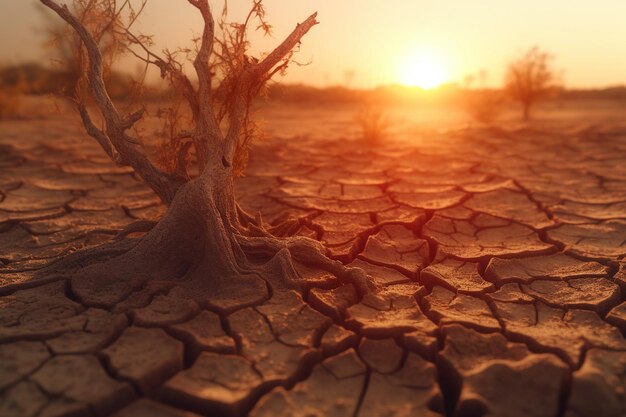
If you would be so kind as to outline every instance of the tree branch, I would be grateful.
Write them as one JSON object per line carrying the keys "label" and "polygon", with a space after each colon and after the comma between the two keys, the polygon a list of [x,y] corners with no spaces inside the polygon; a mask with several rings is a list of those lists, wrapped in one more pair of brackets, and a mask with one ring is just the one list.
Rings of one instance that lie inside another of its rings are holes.
{"label": "tree branch", "polygon": [[94,124],[84,103],[78,102],[77,101],[76,106],[84,126],[87,133],[99,143],[103,149],[112,160],[119,164],[122,162],[120,157],[113,146],[108,136]]}
{"label": "tree branch", "polygon": [[319,23],[316,19],[317,15],[317,12],[311,15],[303,22],[297,25],[290,35],[268,55],[254,67],[253,72],[255,77],[262,77],[271,71],[274,66],[275,66],[299,44],[303,36],[315,25]]}
{"label": "tree branch", "polygon": [[111,152],[107,152],[113,159],[114,155],[113,148],[119,153],[120,161],[131,166],[138,174],[157,194],[165,202],[169,204],[177,191],[184,181],[167,174],[154,166],[148,159],[134,140],[124,132],[142,117],[138,112],[125,117],[120,115],[108,94],[103,79],[103,66],[102,57],[97,43],[87,29],[82,24],[70,11],[66,5],[61,6],[53,0],[40,0],[44,5],[52,10],[76,31],[87,52],[89,63],[87,71],[87,79],[91,94],[105,121],[106,131],[95,128],[85,109],[79,112],[89,134],[97,140],[106,151],[110,147]]}
{"label": "tree branch", "polygon": [[[208,0],[189,0],[187,1],[199,10],[204,20],[204,27],[199,50],[194,60],[193,65],[197,75],[198,81],[197,101],[199,109],[198,132],[193,138],[200,170],[206,166],[207,161],[218,148],[216,145],[222,140],[221,132],[213,111],[212,100],[212,75],[209,62],[213,49],[215,30],[215,24]],[[209,138],[213,143],[208,143]]]}
{"label": "tree branch", "polygon": [[229,128],[226,135],[224,143],[224,155],[223,160],[228,166],[232,165],[237,143],[242,129],[245,122],[246,110],[249,105],[250,95],[243,92],[248,91],[256,92],[263,84],[274,67],[280,63],[300,42],[303,36],[307,34],[312,27],[319,23],[316,19],[318,13],[314,13],[297,26],[286,39],[261,61],[255,64],[249,63],[250,69],[243,74],[239,89],[235,93],[235,100],[229,112]]}
{"label": "tree branch", "polygon": [[[147,54],[148,58],[141,57],[129,47],[127,50],[136,57],[146,63],[154,65],[159,68],[163,79],[169,71],[172,84],[181,88],[183,95],[189,104],[193,115],[194,119],[198,119],[199,106],[194,87],[189,79],[182,70],[178,68],[170,62],[153,52],[135,35],[126,28],[123,33],[130,39],[131,43],[137,45]],[[154,58],[151,61],[149,57]]]}

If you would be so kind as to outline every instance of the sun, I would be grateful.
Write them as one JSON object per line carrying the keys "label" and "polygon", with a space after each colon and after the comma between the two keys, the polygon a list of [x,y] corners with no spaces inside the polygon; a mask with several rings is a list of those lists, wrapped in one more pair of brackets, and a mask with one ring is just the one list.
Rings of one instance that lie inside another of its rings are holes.
{"label": "sun", "polygon": [[432,89],[438,87],[442,84],[447,81],[448,74],[446,66],[443,59],[437,54],[431,52],[427,53],[416,54],[411,56],[405,60],[401,67],[400,79],[403,84],[410,86],[419,87],[423,89]]}

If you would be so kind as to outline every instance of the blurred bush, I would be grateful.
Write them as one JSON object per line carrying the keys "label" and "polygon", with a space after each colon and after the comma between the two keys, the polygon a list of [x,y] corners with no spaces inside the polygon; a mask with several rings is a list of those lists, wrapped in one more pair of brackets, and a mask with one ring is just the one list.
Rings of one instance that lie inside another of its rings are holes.
{"label": "blurred bush", "polygon": [[501,114],[506,101],[501,91],[494,90],[483,89],[479,90],[465,90],[461,98],[462,108],[476,121],[487,124],[493,123],[499,116]]}
{"label": "blurred bush", "polygon": [[462,108],[476,121],[488,124],[495,121],[502,111],[506,101],[502,91],[487,88],[486,84],[487,82],[488,74],[486,70],[481,70],[476,73],[466,75],[463,84],[463,88],[459,93],[458,99]]}
{"label": "blurred bush", "polygon": [[356,121],[361,129],[361,139],[370,146],[380,145],[388,135],[391,122],[389,117],[381,103],[371,102],[363,105],[356,117]]}
{"label": "blurred bush", "polygon": [[[78,77],[75,73],[66,71],[47,68],[39,64],[33,63],[27,63],[18,65],[0,67],[0,89],[8,91],[16,92],[20,94],[56,94],[72,96]],[[128,75],[112,70],[105,81],[109,92],[112,98],[120,99],[132,96],[134,85],[132,77]]]}

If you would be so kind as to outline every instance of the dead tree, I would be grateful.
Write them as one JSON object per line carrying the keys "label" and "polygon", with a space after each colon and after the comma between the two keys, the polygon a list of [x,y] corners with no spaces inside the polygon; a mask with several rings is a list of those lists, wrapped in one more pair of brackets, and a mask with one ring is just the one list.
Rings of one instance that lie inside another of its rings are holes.
{"label": "dead tree", "polygon": [[523,56],[509,64],[505,81],[505,89],[510,98],[518,102],[522,105],[523,117],[524,121],[529,121],[531,107],[538,101],[554,94],[557,87],[557,76],[551,67],[550,62],[553,57],[548,53],[541,50],[537,47],[533,47],[526,52]]}
{"label": "dead tree", "polygon": [[[104,122],[102,129],[94,123],[84,102],[78,100],[78,110],[87,133],[96,140],[115,163],[130,166],[154,191],[168,207],[166,214],[147,234],[137,239],[128,239],[76,253],[50,266],[45,273],[71,276],[71,290],[84,304],[96,306],[113,306],[150,281],[174,282],[186,289],[188,296],[208,303],[244,293],[265,290],[268,281],[289,287],[302,287],[307,281],[294,267],[294,262],[323,269],[344,280],[355,283],[363,292],[370,289],[369,280],[362,270],[348,267],[328,257],[325,248],[317,241],[301,237],[275,237],[268,229],[259,216],[253,217],[244,212],[235,201],[233,181],[236,155],[246,128],[251,102],[271,76],[286,68],[293,51],[307,32],[318,23],[314,13],[303,21],[271,52],[259,59],[245,56],[245,31],[250,19],[262,2],[255,0],[249,19],[227,35],[235,48],[214,48],[225,40],[216,38],[216,23],[208,0],[187,0],[202,16],[204,25],[193,62],[197,83],[191,81],[178,63],[169,56],[161,57],[148,49],[137,35],[128,34],[146,53],[145,62],[156,65],[182,93],[192,113],[192,122],[186,132],[190,142],[180,150],[176,170],[166,173],[152,163],[129,129],[145,115],[141,110],[122,115],[109,97],[103,79],[103,59],[96,39],[68,7],[53,0],[40,1],[59,15],[78,35],[86,52],[86,88]],[[216,87],[213,56],[220,53],[238,53],[241,60],[220,59],[231,64]],[[192,179],[187,173],[184,154],[194,147],[200,174]],[[228,82],[226,104],[217,111],[213,95]]]}

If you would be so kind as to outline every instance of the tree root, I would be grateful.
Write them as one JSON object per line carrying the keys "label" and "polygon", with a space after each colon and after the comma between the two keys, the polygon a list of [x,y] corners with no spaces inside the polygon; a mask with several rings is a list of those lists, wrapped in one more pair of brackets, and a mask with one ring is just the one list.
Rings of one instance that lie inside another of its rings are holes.
{"label": "tree root", "polygon": [[[299,273],[295,263],[330,273],[343,282],[354,284],[360,294],[376,291],[376,286],[363,270],[346,266],[340,262],[327,256],[325,247],[319,242],[305,237],[275,237],[252,223],[248,229],[241,228],[231,235],[234,258],[226,262],[217,262],[219,256],[229,258],[227,250],[220,254],[205,252],[182,242],[186,239],[180,239],[183,230],[170,234],[166,243],[155,238],[160,224],[144,237],[136,239],[123,238],[101,246],[73,253],[38,272],[38,279],[50,279],[52,275],[58,278],[71,278],[71,288],[76,298],[88,306],[110,309],[123,302],[139,291],[144,291],[149,282],[160,283],[182,288],[181,299],[193,299],[203,306],[228,312],[240,307],[260,303],[269,297],[268,289],[294,289],[300,292],[316,286],[316,282],[310,282]],[[176,253],[170,249],[177,244],[182,245]]]}
{"label": "tree root", "polygon": [[158,222],[154,221],[146,220],[139,220],[126,226],[115,235],[114,239],[118,240],[127,236],[133,233],[149,232]]}
{"label": "tree root", "polygon": [[[352,283],[361,294],[376,291],[376,287],[363,270],[346,266],[328,256],[325,247],[319,242],[302,236],[278,237],[269,231],[287,232],[294,229],[298,220],[286,218],[287,226],[275,225],[267,229],[260,215],[253,218],[235,205],[229,193],[214,193],[215,188],[203,179],[196,179],[182,187],[163,219],[155,225],[148,222],[133,223],[122,231],[113,243],[75,253],[39,272],[40,276],[54,272],[71,279],[71,289],[75,297],[89,307],[112,308],[148,286],[148,282],[163,283],[181,288],[177,292],[181,297],[195,300],[198,304],[226,311],[260,302],[267,298],[273,289],[288,288],[304,291],[320,283],[319,279],[299,274],[297,265],[325,271],[342,281]],[[143,237],[134,239],[122,238],[130,233],[149,230]]]}
{"label": "tree root", "polygon": [[362,269],[347,266],[336,260],[331,259],[326,253],[324,246],[319,242],[306,237],[293,236],[295,237],[278,238],[274,236],[249,236],[241,235],[234,235],[238,243],[247,255],[267,255],[284,258],[282,262],[287,264],[286,268],[293,269],[289,264],[294,260],[306,265],[326,271],[336,276],[343,281],[354,284],[361,295],[378,289],[374,283]]}
{"label": "tree root", "polygon": [[[260,212],[254,218],[237,204],[237,214],[241,226],[237,228],[237,232],[234,236],[238,246],[249,256],[261,255],[279,258],[278,263],[282,265],[283,273],[285,277],[293,276],[295,271],[292,261],[296,261],[309,266],[329,272],[345,282],[353,283],[360,294],[364,294],[378,290],[376,284],[361,268],[349,267],[340,262],[329,257],[326,248],[318,241],[302,236],[289,236],[288,231],[293,230],[295,226],[299,226],[299,221],[289,216],[282,222],[269,228],[264,224]],[[292,285],[298,286],[298,282],[294,281]]]}
{"label": "tree root", "polygon": [[67,276],[69,272],[79,270],[94,263],[101,262],[120,256],[129,251],[139,243],[139,239],[119,239],[102,245],[81,250],[70,254],[51,262],[36,274],[40,275],[44,274],[48,276],[59,275],[60,277]]}

